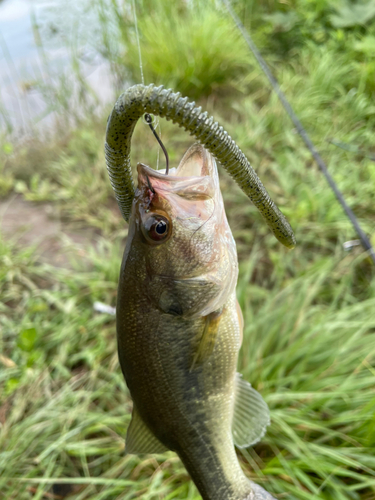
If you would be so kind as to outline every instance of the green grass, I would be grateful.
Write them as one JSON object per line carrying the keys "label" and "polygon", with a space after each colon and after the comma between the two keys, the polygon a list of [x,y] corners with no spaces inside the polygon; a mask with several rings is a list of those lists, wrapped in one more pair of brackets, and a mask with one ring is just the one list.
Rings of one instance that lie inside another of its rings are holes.
{"label": "green grass", "polygon": [[[199,65],[199,86],[187,74],[184,92],[202,96],[199,102],[217,117],[248,156],[266,186],[295,228],[298,245],[292,252],[281,247],[267,229],[256,210],[223,171],[220,176],[229,220],[238,246],[240,273],[237,293],[245,318],[244,340],[238,368],[264,396],[271,409],[272,424],[262,443],[244,452],[241,459],[245,472],[280,499],[371,500],[375,498],[375,295],[374,267],[359,246],[346,253],[341,244],[357,237],[341,209],[249,54],[245,73],[240,50],[233,60],[238,72],[228,74],[218,87],[216,70],[205,73]],[[9,202],[15,194],[35,205],[51,202],[56,217],[69,226],[94,230],[86,245],[74,244],[67,236],[62,237],[61,252],[70,249],[70,261],[57,268],[41,258],[38,248],[22,245],[19,233],[1,239],[0,247],[0,498],[23,500],[47,498],[58,482],[72,485],[74,500],[146,499],[199,500],[198,493],[175,454],[142,457],[124,456],[124,439],[132,405],[117,360],[114,318],[93,312],[93,303],[98,300],[115,306],[117,279],[127,229],[117,210],[104,166],[103,139],[106,118],[88,117],[72,129],[60,130],[48,144],[37,138],[21,144],[3,143],[0,159],[0,195]],[[327,162],[329,169],[366,232],[375,240],[375,161],[337,147],[328,141],[333,139],[375,154],[373,62],[366,50],[375,34],[375,25],[335,27],[331,16],[345,13],[337,2],[335,9],[327,1],[281,4],[270,0],[261,4],[236,2],[236,7],[274,69],[285,92]],[[147,79],[158,73],[158,83],[179,86],[185,65],[171,75],[170,58],[193,49],[183,37],[168,48],[178,52],[157,59],[151,40],[163,40],[165,25],[185,23],[181,37],[197,26],[193,14],[183,9],[176,19],[162,18],[145,37],[144,27],[149,25],[148,1],[139,4],[140,33]],[[132,159],[156,166],[158,148],[148,127],[140,122],[135,130]],[[162,137],[174,166],[192,141],[178,127],[160,120]],[[139,82],[135,40],[126,40],[124,28],[118,45],[128,49],[129,61],[111,60],[116,67]],[[223,13],[203,7],[203,14],[217,20]],[[207,56],[209,43],[201,32],[200,51]],[[120,32],[122,17],[114,18]],[[231,25],[227,17],[219,29]]]}
{"label": "green grass", "polygon": [[[231,20],[215,9],[212,2],[195,2],[190,8],[187,3],[158,0],[136,2],[138,12],[137,16],[145,83],[153,83],[179,89],[184,94],[196,99],[216,93],[233,93],[247,70],[248,64],[247,49],[239,33],[234,29]],[[110,59],[118,74],[119,79],[125,81],[129,78],[134,81],[140,80],[141,76],[137,39],[134,27],[134,17],[130,2],[124,3],[121,9],[116,2],[103,2],[100,9],[103,22],[102,41],[100,48],[104,55]]]}

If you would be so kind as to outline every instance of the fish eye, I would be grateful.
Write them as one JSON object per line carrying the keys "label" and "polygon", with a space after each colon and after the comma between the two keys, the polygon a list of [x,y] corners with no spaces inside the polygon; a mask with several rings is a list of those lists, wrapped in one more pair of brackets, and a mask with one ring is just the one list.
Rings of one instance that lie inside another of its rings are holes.
{"label": "fish eye", "polygon": [[153,243],[161,243],[167,240],[170,235],[171,229],[171,224],[168,218],[160,214],[156,213],[150,213],[147,218],[143,221],[142,226],[142,230],[143,234],[148,242]]}
{"label": "fish eye", "polygon": [[167,224],[165,221],[161,220],[155,226],[155,232],[159,235],[164,235],[167,231],[168,229]]}

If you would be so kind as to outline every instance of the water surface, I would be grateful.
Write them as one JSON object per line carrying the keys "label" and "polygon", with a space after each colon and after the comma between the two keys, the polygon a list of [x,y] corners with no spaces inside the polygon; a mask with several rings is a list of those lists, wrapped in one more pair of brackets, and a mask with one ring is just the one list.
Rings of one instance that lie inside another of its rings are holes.
{"label": "water surface", "polygon": [[72,60],[76,61],[85,80],[98,97],[98,104],[115,100],[109,72],[109,65],[100,54],[100,24],[98,15],[93,3],[87,0],[2,0],[0,4],[0,129],[7,128],[21,136],[33,127],[51,126],[54,114],[60,110],[61,99],[74,110],[78,103],[77,94],[81,89],[77,76],[72,69]]}

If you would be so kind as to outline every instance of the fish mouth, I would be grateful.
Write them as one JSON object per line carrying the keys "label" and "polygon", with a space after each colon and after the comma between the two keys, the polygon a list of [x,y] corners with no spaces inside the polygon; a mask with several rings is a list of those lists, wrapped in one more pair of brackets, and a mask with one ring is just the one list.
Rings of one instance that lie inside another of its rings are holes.
{"label": "fish mouth", "polygon": [[[138,176],[146,176],[153,178],[171,182],[176,182],[189,179],[194,176],[188,176],[184,177],[176,174],[175,173],[177,169],[175,168],[170,168],[168,172],[173,172],[171,173],[165,174],[165,170],[157,170],[142,163],[138,163],[137,166]],[[198,178],[195,175],[194,178]]]}
{"label": "fish mouth", "polygon": [[198,143],[195,143],[186,151],[177,168],[170,168],[168,174],[165,174],[166,170],[155,170],[142,163],[138,163],[138,173],[144,172],[148,175],[157,178],[172,181],[194,178],[201,178],[207,176],[213,177],[217,171],[215,162],[212,157],[202,145]]}
{"label": "fish mouth", "polygon": [[143,186],[150,188],[150,185],[156,192],[165,191],[172,192],[186,198],[212,198],[215,192],[219,187],[217,168],[215,160],[205,149],[201,144],[197,143],[189,148],[183,157],[178,167],[169,169],[169,173],[165,175],[165,170],[156,170],[142,163],[138,163],[137,167],[138,173],[138,187]]}

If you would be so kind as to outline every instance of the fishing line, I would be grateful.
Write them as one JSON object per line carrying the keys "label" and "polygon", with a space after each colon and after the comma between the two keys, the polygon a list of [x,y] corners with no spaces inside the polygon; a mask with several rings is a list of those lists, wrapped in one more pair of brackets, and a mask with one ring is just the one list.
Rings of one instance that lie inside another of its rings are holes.
{"label": "fishing line", "polygon": [[[153,117],[149,114],[144,114],[144,120],[147,125],[149,125],[153,133],[161,147],[166,157],[166,175],[168,175],[169,167],[169,160],[168,155],[164,146],[158,136],[152,124],[153,122],[156,123],[155,128],[159,125],[160,135],[161,133],[161,127],[158,121],[156,122],[155,117]],[[132,0],[133,15],[134,19],[134,23],[136,34],[137,46],[138,50],[139,62],[141,77],[142,84],[145,85],[144,81],[143,66],[141,50],[139,34],[138,29],[137,15],[136,13],[135,0]],[[157,171],[159,167],[159,148],[157,154]]]}
{"label": "fishing line", "polygon": [[144,86],[144,77],[143,70],[142,57],[140,43],[138,29],[137,18],[135,4],[135,0],[132,0],[132,3],[134,20],[136,35],[137,45],[138,49],[139,61],[141,76],[142,83]]}
{"label": "fishing line", "polygon": [[234,11],[231,4],[230,0],[221,0],[221,2],[227,9],[234,21],[238,29],[241,33],[256,60],[265,74],[290,118],[319,167],[342,207],[352,224],[365,250],[369,252],[369,255],[375,265],[375,252],[367,236],[362,229],[355,215],[351,209],[347,204],[343,196],[329,172],[327,166],[315,147],[302,124],[296,115],[282,90],[277,80],[272,73],[259,51],[248,32]]}
{"label": "fishing line", "polygon": [[[159,156],[160,150],[161,149],[157,148],[157,157],[156,170],[159,170]],[[161,125],[159,121],[158,120],[158,124],[157,125],[159,129],[160,139],[161,142]]]}

